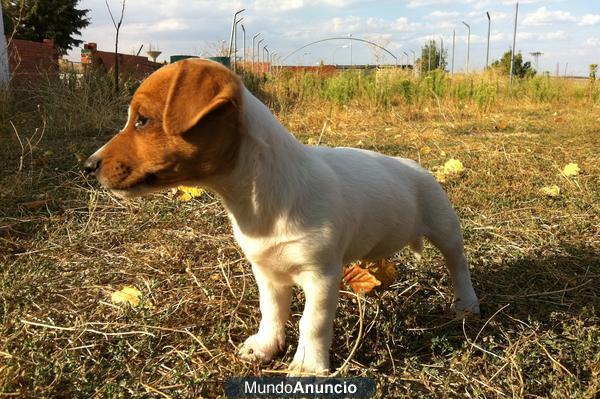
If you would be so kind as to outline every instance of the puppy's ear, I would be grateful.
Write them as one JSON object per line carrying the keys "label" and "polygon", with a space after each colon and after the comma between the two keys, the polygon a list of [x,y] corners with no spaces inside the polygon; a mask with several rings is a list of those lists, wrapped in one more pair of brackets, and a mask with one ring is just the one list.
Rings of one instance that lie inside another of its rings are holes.
{"label": "puppy's ear", "polygon": [[213,113],[226,107],[238,108],[239,104],[241,86],[237,79],[228,72],[217,67],[208,67],[192,61],[179,61],[180,65],[170,85],[163,115],[163,128],[169,134],[175,135],[185,133],[201,122],[202,119]]}

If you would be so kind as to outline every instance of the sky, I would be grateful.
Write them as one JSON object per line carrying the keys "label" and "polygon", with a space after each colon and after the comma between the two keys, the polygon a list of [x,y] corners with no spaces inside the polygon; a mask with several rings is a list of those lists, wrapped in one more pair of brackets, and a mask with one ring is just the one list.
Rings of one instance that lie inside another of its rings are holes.
{"label": "sky", "polygon": [[[251,53],[251,38],[258,32],[270,50],[283,58],[300,47],[313,41],[334,37],[351,37],[373,41],[384,46],[402,60],[408,52],[412,63],[412,50],[417,52],[428,39],[443,39],[445,48],[451,47],[454,29],[456,33],[455,66],[457,72],[466,69],[467,30],[462,21],[471,25],[471,70],[483,69],[485,63],[487,24],[486,12],[490,12],[492,20],[490,52],[490,63],[512,47],[515,7],[515,2],[502,0],[411,0],[403,1],[381,0],[224,0],[218,1],[196,0],[127,0],[120,42],[120,52],[132,54],[144,43],[144,53],[150,44],[164,52],[159,61],[175,54],[212,56],[224,42],[228,45],[233,12],[243,8],[247,9],[240,16],[246,30],[248,57]],[[559,64],[562,75],[566,68],[569,75],[587,76],[590,63],[600,63],[600,0],[521,0],[519,8],[517,50],[523,53],[525,60],[533,61],[530,52],[542,52],[539,62],[539,70],[555,73]],[[98,43],[98,49],[111,51],[114,45],[114,29],[104,0],[81,0],[79,7],[90,10],[91,25],[82,31],[82,41]],[[285,60],[285,64],[313,65],[320,62],[350,64],[349,40],[337,40],[310,46]],[[374,63],[376,55],[371,47],[355,41],[352,47],[352,62],[356,64]],[[238,30],[238,56],[242,56],[243,39],[241,26]],[[116,15],[120,12],[120,0],[107,0]],[[74,49],[68,56],[75,61],[79,59],[80,49]],[[394,63],[393,57],[383,55],[381,62]]]}

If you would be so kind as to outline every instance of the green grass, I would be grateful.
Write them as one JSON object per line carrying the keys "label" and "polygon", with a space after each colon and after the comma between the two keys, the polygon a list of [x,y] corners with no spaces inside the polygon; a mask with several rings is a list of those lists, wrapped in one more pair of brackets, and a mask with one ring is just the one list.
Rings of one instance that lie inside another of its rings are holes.
{"label": "green grass", "polygon": [[[274,108],[281,121],[303,142],[362,147],[414,159],[430,170],[454,157],[465,163],[465,174],[444,184],[462,220],[474,284],[482,300],[482,320],[455,321],[450,313],[451,289],[440,255],[428,246],[420,263],[405,250],[393,258],[400,276],[390,290],[368,298],[363,316],[364,333],[345,375],[376,378],[378,397],[596,398],[600,389],[600,165],[598,150],[600,108],[577,81],[521,81],[510,93],[503,83],[476,76],[451,80],[441,75],[417,80],[405,76],[382,83],[373,76],[339,76],[328,80],[309,75],[263,81],[256,77],[253,88]],[[125,122],[127,93],[114,97],[101,82],[90,81],[78,86],[53,82],[35,92],[8,96],[0,113],[0,381],[0,396],[86,398],[219,397],[227,377],[266,374],[265,370],[285,368],[293,356],[303,297],[297,290],[288,331],[289,347],[276,361],[261,367],[237,359],[237,347],[259,326],[258,292],[249,266],[232,238],[229,222],[216,197],[209,193],[188,203],[178,202],[169,192],[126,203],[113,197],[81,173],[78,155],[92,153]],[[340,367],[357,340],[359,316],[355,297],[342,294],[336,322],[331,366]],[[110,304],[110,294],[124,285],[137,286],[152,307],[121,309]],[[576,161],[584,172],[576,178],[560,176],[563,165]],[[563,190],[559,198],[545,198],[538,189],[555,183]],[[566,94],[557,100],[556,89]]]}

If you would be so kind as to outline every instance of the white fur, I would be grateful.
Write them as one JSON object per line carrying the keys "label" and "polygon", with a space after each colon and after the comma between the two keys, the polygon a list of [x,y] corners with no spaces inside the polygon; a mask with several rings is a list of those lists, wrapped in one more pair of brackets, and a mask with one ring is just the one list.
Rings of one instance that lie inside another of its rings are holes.
{"label": "white fur", "polygon": [[262,319],[257,333],[246,340],[240,351],[243,359],[268,361],[283,347],[285,339],[285,324],[289,316],[292,285],[297,284],[304,290],[306,298],[305,310],[300,321],[300,336],[297,351],[289,368],[295,372],[325,372],[329,367],[329,352],[343,264],[357,259],[377,259],[393,254],[408,244],[418,250],[424,235],[444,254],[454,286],[455,300],[454,307],[459,312],[478,312],[478,301],[472,286],[466,260],[463,253],[463,241],[459,221],[445,193],[435,179],[415,162],[359,149],[311,147],[301,144],[279,123],[262,103],[244,88],[243,98],[244,123],[249,133],[242,138],[238,163],[233,172],[206,184],[220,194],[230,217],[236,239],[251,263],[259,288]]}

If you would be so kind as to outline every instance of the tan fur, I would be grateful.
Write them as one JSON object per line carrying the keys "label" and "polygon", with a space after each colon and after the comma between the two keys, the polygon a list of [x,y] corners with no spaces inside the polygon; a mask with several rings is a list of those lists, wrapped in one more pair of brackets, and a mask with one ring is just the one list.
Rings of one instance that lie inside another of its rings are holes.
{"label": "tan fur", "polygon": [[[140,185],[163,188],[187,182],[193,182],[230,171],[235,165],[243,128],[240,120],[241,110],[241,84],[238,78],[227,69],[213,62],[198,60],[185,60],[164,67],[152,75],[139,87],[132,99],[130,117],[125,129],[113,138],[102,150],[102,164],[98,177],[103,184],[114,190],[128,190]],[[139,114],[151,120],[142,130],[135,127]]]}

